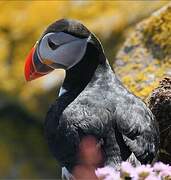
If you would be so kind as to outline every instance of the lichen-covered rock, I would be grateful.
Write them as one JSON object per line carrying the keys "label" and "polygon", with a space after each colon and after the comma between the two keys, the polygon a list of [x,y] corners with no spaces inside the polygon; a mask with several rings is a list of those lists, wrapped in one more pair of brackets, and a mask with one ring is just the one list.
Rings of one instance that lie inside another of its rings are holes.
{"label": "lichen-covered rock", "polygon": [[124,84],[134,93],[144,99],[146,99],[153,89],[157,86],[160,79],[166,76],[171,76],[171,2],[170,4],[158,11],[153,14],[148,18],[136,26],[135,29],[129,37],[117,55],[115,63],[114,68]]}
{"label": "lichen-covered rock", "polygon": [[160,137],[161,141],[160,146],[159,160],[162,160],[163,162],[171,164],[171,78],[164,78],[160,83],[159,87],[154,90],[150,98],[149,99],[149,106],[156,118],[159,124],[160,133]]}

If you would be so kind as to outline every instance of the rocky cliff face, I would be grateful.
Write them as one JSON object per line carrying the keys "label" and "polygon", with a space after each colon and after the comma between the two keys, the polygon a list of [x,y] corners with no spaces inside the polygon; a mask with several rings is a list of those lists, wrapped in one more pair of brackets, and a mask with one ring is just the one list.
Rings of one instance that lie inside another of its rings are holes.
{"label": "rocky cliff face", "polygon": [[157,86],[160,79],[166,76],[171,76],[171,2],[169,5],[154,13],[148,18],[142,22],[137,25],[131,35],[127,39],[127,40],[117,55],[115,66],[114,68],[124,84],[133,92],[144,99],[146,99],[153,89]]}
{"label": "rocky cliff face", "polygon": [[159,160],[167,163],[171,164],[171,2],[169,5],[154,13],[148,18],[142,22],[137,25],[134,30],[125,43],[117,55],[115,66],[114,68],[124,84],[134,93],[145,100],[146,100],[149,95],[149,106],[156,118],[159,124],[161,144],[160,147]]}

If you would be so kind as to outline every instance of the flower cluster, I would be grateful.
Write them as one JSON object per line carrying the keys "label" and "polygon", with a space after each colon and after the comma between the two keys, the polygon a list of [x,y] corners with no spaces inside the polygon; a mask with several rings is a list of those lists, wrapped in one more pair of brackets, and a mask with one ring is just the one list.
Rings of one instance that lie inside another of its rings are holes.
{"label": "flower cluster", "polygon": [[171,166],[161,163],[163,162],[158,162],[153,165],[154,166],[148,165],[142,165],[137,167],[133,167],[130,163],[126,162],[123,162],[121,165],[120,171],[117,171],[112,168],[107,166],[103,168],[98,168],[95,172],[97,177],[101,180],[171,180]]}

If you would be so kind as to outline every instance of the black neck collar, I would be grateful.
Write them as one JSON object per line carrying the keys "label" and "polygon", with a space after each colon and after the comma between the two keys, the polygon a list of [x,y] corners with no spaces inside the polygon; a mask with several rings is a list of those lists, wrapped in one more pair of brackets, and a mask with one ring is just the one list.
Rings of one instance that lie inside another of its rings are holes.
{"label": "black neck collar", "polygon": [[66,75],[61,89],[62,93],[61,95],[62,95],[69,91],[77,91],[78,93],[81,92],[90,81],[99,63],[102,63],[101,57],[99,52],[92,44],[88,44],[87,47],[86,53],[85,54],[81,61],[76,65],[70,69],[68,70],[66,70]]}

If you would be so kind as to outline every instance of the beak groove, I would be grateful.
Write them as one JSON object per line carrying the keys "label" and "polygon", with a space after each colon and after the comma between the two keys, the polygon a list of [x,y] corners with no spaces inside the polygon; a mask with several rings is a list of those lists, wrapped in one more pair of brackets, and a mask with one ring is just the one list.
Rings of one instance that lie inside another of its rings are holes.
{"label": "beak groove", "polygon": [[47,74],[53,70],[53,69],[45,64],[43,64],[41,60],[38,56],[36,50],[36,49],[34,46],[30,51],[26,59],[24,73],[25,73],[25,77],[26,81],[30,81],[38,78]]}

